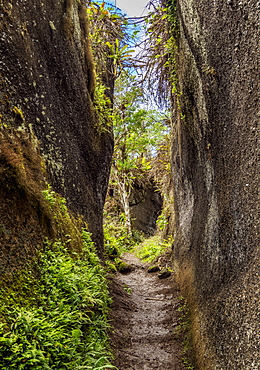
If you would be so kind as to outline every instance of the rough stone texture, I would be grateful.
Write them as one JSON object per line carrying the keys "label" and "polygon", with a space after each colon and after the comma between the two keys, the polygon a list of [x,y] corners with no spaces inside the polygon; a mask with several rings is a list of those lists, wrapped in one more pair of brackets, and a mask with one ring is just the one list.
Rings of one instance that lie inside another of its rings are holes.
{"label": "rough stone texture", "polygon": [[189,297],[193,312],[193,325],[195,349],[199,369],[239,369],[248,370],[260,368],[259,336],[260,331],[259,296],[259,172],[259,119],[260,115],[259,96],[259,48],[260,10],[259,1],[254,0],[212,1],[178,0],[178,10],[180,25],[180,35],[177,59],[177,71],[180,95],[179,99],[182,116],[176,111],[176,123],[173,141],[173,173],[175,192],[176,223],[177,227],[174,249],[175,263],[182,288]]}
{"label": "rough stone texture", "polygon": [[93,106],[93,97],[94,81],[93,64],[87,37],[87,24],[83,1],[69,0],[0,0],[0,118],[3,126],[10,125],[17,128],[22,126],[35,133],[40,142],[41,153],[45,160],[50,181],[55,191],[66,198],[71,209],[80,214],[87,220],[95,242],[102,250],[102,211],[107,185],[113,142],[111,133],[99,129]]}
{"label": "rough stone texture", "polygon": [[42,160],[31,136],[21,131],[17,132],[11,129],[0,130],[0,240],[0,285],[15,269],[24,267],[36,254],[37,246],[42,244],[45,237],[54,237],[54,227],[50,213],[50,208],[42,195],[42,191],[44,188],[44,172],[42,166]]}
{"label": "rough stone texture", "polygon": [[159,215],[162,209],[163,202],[162,197],[152,182],[148,180],[146,184],[140,185],[138,186],[134,184],[131,195],[130,204],[130,209],[131,215],[133,219],[133,226],[138,230],[142,231],[148,235],[154,234],[156,227],[156,222]]}

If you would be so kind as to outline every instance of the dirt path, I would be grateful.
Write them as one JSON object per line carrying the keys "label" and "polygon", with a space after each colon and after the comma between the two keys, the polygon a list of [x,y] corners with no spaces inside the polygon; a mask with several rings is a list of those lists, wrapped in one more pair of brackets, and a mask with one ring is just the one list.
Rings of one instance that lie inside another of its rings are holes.
{"label": "dirt path", "polygon": [[177,310],[179,303],[177,297],[179,293],[174,282],[172,277],[160,280],[156,273],[147,273],[147,267],[141,261],[131,254],[124,254],[124,261],[133,266],[133,271],[125,275],[118,273],[115,278],[112,289],[114,298],[113,311],[112,317],[113,321],[114,331],[112,335],[112,346],[117,357],[115,363],[119,370],[181,370],[185,369],[181,361],[180,348],[180,344],[174,338],[174,332],[178,323],[178,315]]}

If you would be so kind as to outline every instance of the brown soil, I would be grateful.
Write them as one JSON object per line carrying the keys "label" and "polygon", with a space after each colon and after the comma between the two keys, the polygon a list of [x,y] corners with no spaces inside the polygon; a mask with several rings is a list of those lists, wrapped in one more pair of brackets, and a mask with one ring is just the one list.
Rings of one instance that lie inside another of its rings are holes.
{"label": "brown soil", "polygon": [[124,275],[117,273],[111,285],[112,293],[114,299],[112,315],[112,319],[114,331],[111,335],[112,345],[116,357],[115,364],[119,370],[149,370],[153,369],[160,370],[181,370],[186,369],[182,363],[181,358],[180,340],[176,334],[176,330],[178,325],[178,313],[177,309],[179,305],[178,297],[179,293],[172,276],[165,279],[160,280],[157,273],[147,273],[147,266],[131,254],[124,254],[124,261],[134,267],[130,273]]}

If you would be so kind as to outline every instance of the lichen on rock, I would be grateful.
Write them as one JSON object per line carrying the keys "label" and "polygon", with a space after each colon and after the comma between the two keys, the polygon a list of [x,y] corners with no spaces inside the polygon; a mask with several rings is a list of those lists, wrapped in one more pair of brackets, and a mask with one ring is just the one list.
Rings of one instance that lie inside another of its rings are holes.
{"label": "lichen on rock", "polygon": [[179,109],[176,115],[176,122],[173,140],[173,175],[175,191],[175,203],[177,231],[174,246],[175,267],[183,290],[189,299],[193,314],[193,334],[199,368],[208,369],[238,368],[249,369],[258,369],[260,358],[257,349],[259,326],[259,296],[255,281],[257,267],[259,263],[258,249],[259,243],[259,132],[257,115],[259,108],[259,59],[255,52],[258,48],[259,32],[259,8],[256,1],[228,2],[221,3],[217,2],[179,0],[178,13],[180,24],[180,33],[176,65],[179,94],[178,99]]}
{"label": "lichen on rock", "polygon": [[86,16],[84,1],[59,0],[51,5],[49,1],[36,0],[33,5],[29,0],[22,3],[13,2],[11,7],[6,1],[0,3],[1,26],[0,49],[1,56],[0,75],[0,111],[2,125],[7,125],[15,129],[21,126],[33,132],[38,140],[41,154],[44,158],[49,180],[54,190],[67,200],[69,208],[74,212],[81,215],[87,222],[94,239],[102,254],[103,246],[102,214],[108,179],[113,146],[111,129],[100,133],[97,126],[97,119],[92,102],[93,98],[95,73],[88,37],[88,22]]}

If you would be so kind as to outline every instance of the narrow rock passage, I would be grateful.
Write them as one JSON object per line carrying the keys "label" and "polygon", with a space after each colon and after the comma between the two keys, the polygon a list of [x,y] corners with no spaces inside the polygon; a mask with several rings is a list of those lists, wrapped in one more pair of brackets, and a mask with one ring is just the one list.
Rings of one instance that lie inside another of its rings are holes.
{"label": "narrow rock passage", "polygon": [[111,336],[113,348],[117,357],[115,363],[119,370],[150,370],[154,369],[159,370],[180,370],[185,369],[181,361],[180,349],[180,345],[175,338],[174,332],[178,323],[178,313],[177,309],[179,304],[178,295],[178,291],[172,277],[160,280],[157,273],[147,273],[147,267],[137,258],[130,254],[124,254],[124,261],[133,266],[133,271],[128,274],[124,275],[118,273],[115,278],[112,289],[114,297],[113,311],[112,316],[114,331]]}

